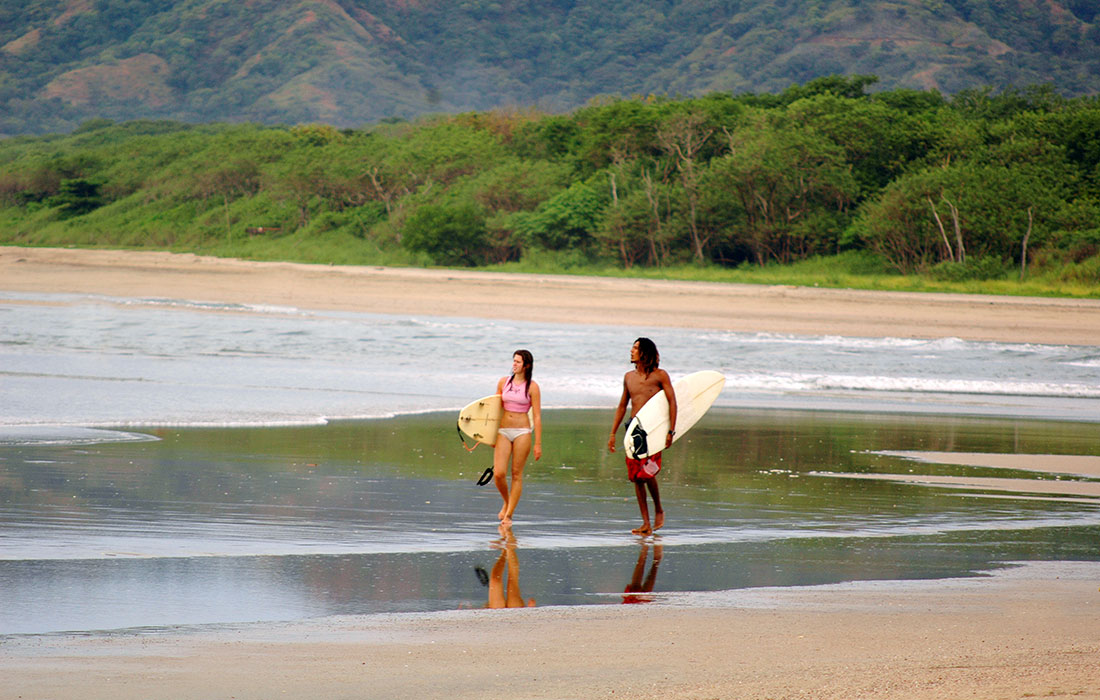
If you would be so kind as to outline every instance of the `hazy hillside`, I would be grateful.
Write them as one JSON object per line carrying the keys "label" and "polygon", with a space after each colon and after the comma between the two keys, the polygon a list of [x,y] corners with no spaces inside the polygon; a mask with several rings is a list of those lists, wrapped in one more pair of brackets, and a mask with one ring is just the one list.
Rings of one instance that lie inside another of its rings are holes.
{"label": "hazy hillside", "polygon": [[1066,96],[1100,93],[1100,33],[1097,0],[611,0],[464,0],[0,0],[0,134],[67,131],[89,118],[166,118],[191,121],[323,122],[345,127],[421,114],[532,105],[551,111],[568,110],[602,94],[696,95],[713,91],[772,92],[828,74],[874,74],[882,78],[877,88],[933,88],[952,93],[966,87],[1024,85],[1051,82]]}

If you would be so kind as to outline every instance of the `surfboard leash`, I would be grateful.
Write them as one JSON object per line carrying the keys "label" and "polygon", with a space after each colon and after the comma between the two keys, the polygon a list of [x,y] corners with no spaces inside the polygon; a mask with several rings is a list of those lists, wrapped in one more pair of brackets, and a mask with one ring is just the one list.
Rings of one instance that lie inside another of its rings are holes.
{"label": "surfboard leash", "polygon": [[[485,469],[485,470],[476,482],[479,487],[487,484],[492,480],[494,471],[493,465]],[[456,427],[461,444],[468,452],[472,452],[482,443],[475,441],[473,447],[468,446],[463,436],[461,428]]]}
{"label": "surfboard leash", "polygon": [[473,447],[468,446],[464,440],[463,433],[460,427],[456,426],[456,430],[461,443],[465,449],[469,452],[473,452],[474,448],[475,450],[480,443],[480,442],[475,441]]}
{"label": "surfboard leash", "polygon": [[488,484],[492,480],[494,473],[494,469],[492,465],[484,471],[477,481],[477,485],[482,486]]}

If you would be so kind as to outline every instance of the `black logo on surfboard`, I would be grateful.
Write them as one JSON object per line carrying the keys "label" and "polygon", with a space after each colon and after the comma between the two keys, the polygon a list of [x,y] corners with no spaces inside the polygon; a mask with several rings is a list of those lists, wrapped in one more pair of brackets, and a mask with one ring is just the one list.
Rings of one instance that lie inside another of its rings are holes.
{"label": "black logo on surfboard", "polygon": [[648,455],[647,433],[642,427],[640,423],[636,423],[630,434],[635,459],[649,456]]}

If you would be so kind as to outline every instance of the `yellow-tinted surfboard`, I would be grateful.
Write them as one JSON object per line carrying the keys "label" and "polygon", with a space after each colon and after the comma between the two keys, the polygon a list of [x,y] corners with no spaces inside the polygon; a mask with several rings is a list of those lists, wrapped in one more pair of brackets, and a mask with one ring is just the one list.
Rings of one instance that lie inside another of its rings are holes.
{"label": "yellow-tinted surfboard", "polygon": [[474,440],[491,446],[495,444],[500,422],[503,412],[501,395],[491,395],[471,402],[460,411],[458,419],[458,427],[461,432]]}

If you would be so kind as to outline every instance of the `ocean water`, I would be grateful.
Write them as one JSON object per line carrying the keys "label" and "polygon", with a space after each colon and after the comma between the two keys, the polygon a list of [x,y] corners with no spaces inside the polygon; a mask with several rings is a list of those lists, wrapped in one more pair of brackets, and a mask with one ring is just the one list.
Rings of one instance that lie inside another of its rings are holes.
{"label": "ocean water", "polygon": [[[1100,561],[1100,499],[1045,493],[1044,481],[1088,479],[922,462],[893,453],[947,452],[1100,455],[1100,348],[894,339],[860,339],[317,312],[286,308],[209,305],[177,300],[0,294],[0,635],[281,621],[340,614],[431,611],[502,604],[571,605],[681,601],[690,594],[761,586],[971,576],[1030,560]],[[603,448],[631,344],[638,334],[654,338],[671,375],[712,367],[727,374],[727,389],[709,414],[667,454],[660,480],[669,523],[655,538],[632,537],[639,513],[619,456]],[[543,460],[528,467],[524,496],[512,531],[498,530],[496,490],[473,483],[492,457],[484,448],[467,453],[455,435],[456,408],[492,391],[519,346],[533,350],[546,409]],[[1035,487],[1014,493],[857,479],[846,474],[924,474],[1031,478]]]}
{"label": "ocean water", "polygon": [[643,334],[654,339],[662,353],[662,366],[674,376],[702,369],[721,370],[729,380],[717,406],[899,411],[1100,420],[1100,348],[1091,347],[887,338],[812,337],[639,327],[587,326],[493,320],[317,312],[288,308],[206,304],[162,299],[124,299],[0,293],[0,443],[12,426],[70,426],[93,427],[290,425],[457,409],[472,399],[494,392],[496,379],[510,371],[511,351],[524,346],[533,352],[546,407],[606,407],[617,402],[633,339]]}

